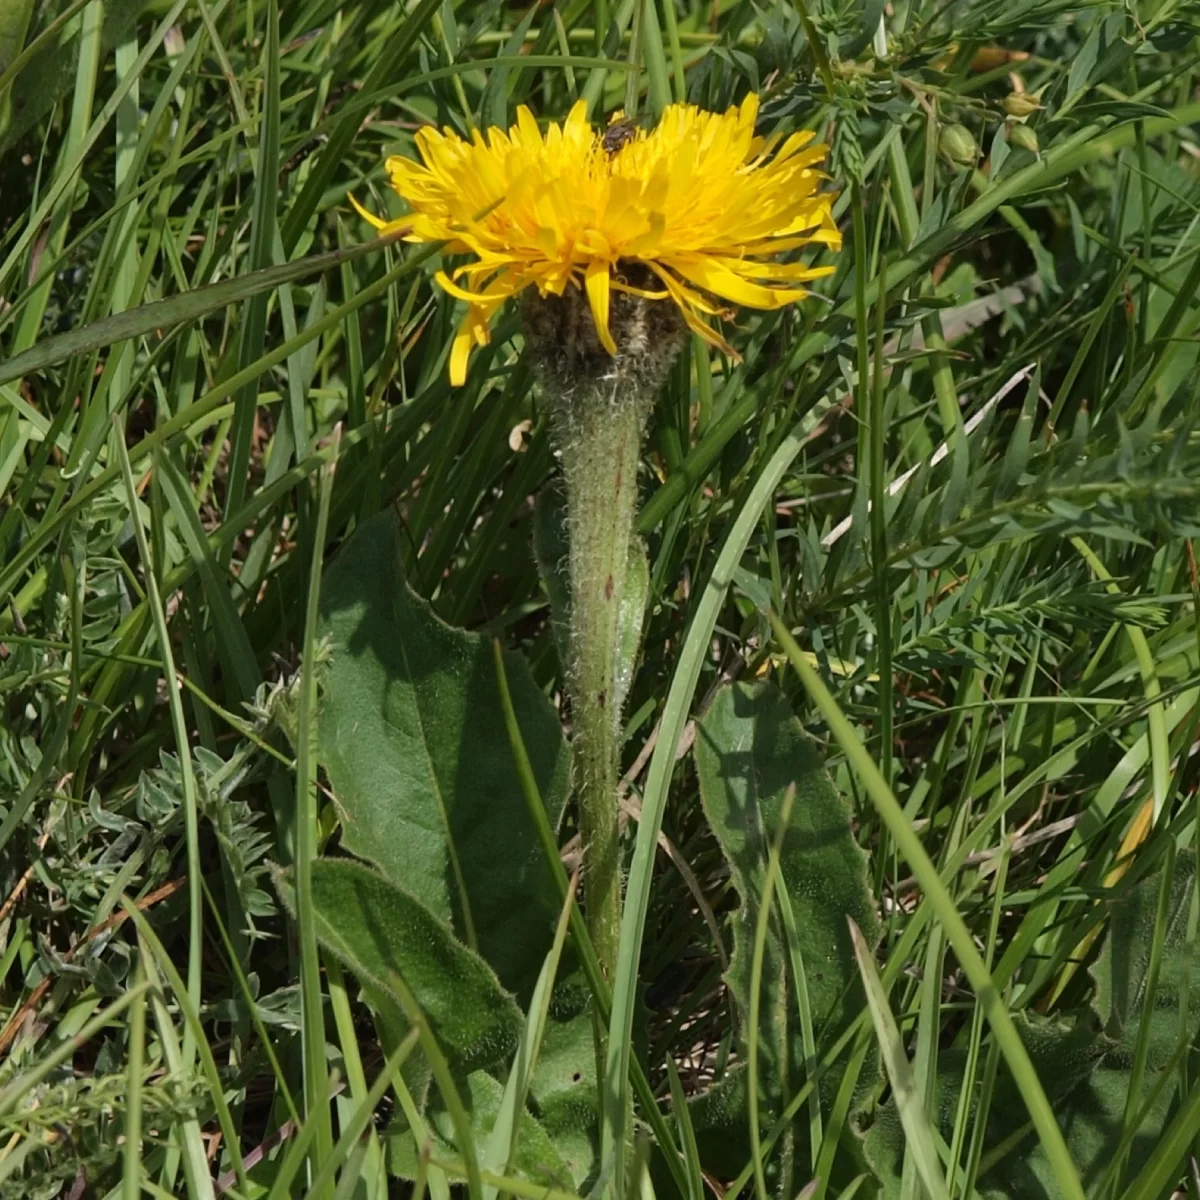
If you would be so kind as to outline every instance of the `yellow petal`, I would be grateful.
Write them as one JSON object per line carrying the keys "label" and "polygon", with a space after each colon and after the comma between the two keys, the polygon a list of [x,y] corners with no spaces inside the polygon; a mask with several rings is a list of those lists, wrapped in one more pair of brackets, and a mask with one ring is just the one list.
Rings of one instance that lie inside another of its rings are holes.
{"label": "yellow petal", "polygon": [[450,359],[450,376],[452,386],[461,386],[465,381],[470,353],[474,345],[482,347],[490,342],[490,312],[476,305],[471,305],[460,325],[453,340]]}
{"label": "yellow petal", "polygon": [[527,106],[519,105],[517,111],[517,124],[510,133],[515,142],[518,131],[522,144],[532,147],[540,147],[542,143],[542,136],[536,120]]}
{"label": "yellow petal", "polygon": [[435,273],[435,280],[442,289],[454,298],[462,300],[474,306],[494,311],[506,299],[515,294],[524,286],[512,277],[511,273],[505,272],[481,291],[471,291],[455,283],[442,271]]}
{"label": "yellow petal", "polygon": [[462,386],[466,380],[468,362],[474,339],[474,335],[469,325],[469,317],[463,321],[455,335],[452,346],[449,369],[451,385],[455,387]]}
{"label": "yellow petal", "polygon": [[609,327],[610,291],[610,277],[608,263],[594,260],[588,265],[585,278],[585,285],[594,322],[600,341],[609,354],[615,356],[618,350]]}
{"label": "yellow petal", "polygon": [[668,265],[682,276],[707,291],[741,305],[772,311],[804,297],[808,294],[801,289],[769,288],[753,283],[722,264],[706,256],[696,255],[670,259]]}
{"label": "yellow petal", "polygon": [[[836,249],[841,241],[822,167],[827,152],[810,132],[756,135],[759,101],[753,94],[722,113],[705,112],[693,105],[668,105],[655,129],[641,132],[614,155],[602,149],[603,129],[590,123],[586,102],[578,101],[564,119],[539,122],[527,107],[518,108],[512,126],[471,131],[470,135],[426,125],[415,136],[417,155],[387,160],[388,177],[413,215],[400,223],[362,213],[375,229],[403,231],[411,242],[441,243],[446,253],[463,255],[464,266],[437,280],[447,293],[470,306],[452,357],[456,379],[464,377],[471,345],[486,342],[488,323],[506,301],[531,285],[544,295],[562,295],[567,287],[583,286],[600,339],[610,353],[616,350],[610,326],[613,288],[677,305],[692,329],[709,343],[732,352],[707,319],[727,315],[731,303],[773,310],[807,295],[799,284],[828,273],[829,268],[779,258],[813,244]],[[662,288],[637,289],[620,279],[621,264],[637,261],[658,274]]]}
{"label": "yellow petal", "polygon": [[352,193],[347,192],[347,198],[360,216],[378,230],[382,230],[388,225],[386,221],[365,209],[357,200]]}
{"label": "yellow petal", "polygon": [[610,280],[610,285],[613,290],[655,301],[667,299],[671,296],[667,290],[652,290],[635,287],[615,277]]}

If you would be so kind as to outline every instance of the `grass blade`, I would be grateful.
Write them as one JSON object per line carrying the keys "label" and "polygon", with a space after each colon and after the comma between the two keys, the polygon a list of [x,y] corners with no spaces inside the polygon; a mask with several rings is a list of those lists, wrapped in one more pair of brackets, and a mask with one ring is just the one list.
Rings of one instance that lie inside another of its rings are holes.
{"label": "grass blade", "polygon": [[937,1152],[935,1136],[911,1066],[905,1052],[899,1029],[887,1001],[870,949],[856,923],[848,917],[856,957],[866,992],[867,1001],[895,1102],[907,1139],[907,1152],[913,1158],[927,1195],[933,1200],[950,1200]]}

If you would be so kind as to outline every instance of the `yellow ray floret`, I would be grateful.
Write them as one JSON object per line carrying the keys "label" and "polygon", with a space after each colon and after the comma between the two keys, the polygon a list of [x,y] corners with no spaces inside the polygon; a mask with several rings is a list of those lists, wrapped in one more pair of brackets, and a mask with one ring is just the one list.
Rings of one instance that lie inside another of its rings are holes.
{"label": "yellow ray floret", "polygon": [[423,164],[395,155],[385,164],[393,186],[412,211],[397,223],[362,214],[384,233],[404,229],[406,241],[446,243],[446,252],[473,256],[450,277],[439,272],[438,284],[469,306],[451,353],[451,382],[463,383],[471,348],[487,344],[491,319],[506,300],[533,286],[545,297],[576,286],[584,288],[600,339],[610,354],[617,352],[608,324],[612,289],[636,290],[622,280],[622,265],[641,264],[660,280],[662,288],[637,294],[678,306],[689,326],[712,345],[732,351],[705,317],[724,314],[724,303],[774,310],[808,295],[800,283],[829,274],[833,269],[776,261],[779,254],[815,243],[838,249],[842,241],[831,212],[832,194],[819,190],[827,176],[818,169],[828,150],[805,131],[779,140],[754,135],[759,98],[752,94],[739,106],[717,115],[683,104],[669,106],[653,131],[639,130],[612,154],[588,121],[585,103],[578,101],[562,124],[553,123],[543,132],[528,109],[520,106],[514,127],[473,133],[469,142],[453,132],[423,128],[416,137]]}

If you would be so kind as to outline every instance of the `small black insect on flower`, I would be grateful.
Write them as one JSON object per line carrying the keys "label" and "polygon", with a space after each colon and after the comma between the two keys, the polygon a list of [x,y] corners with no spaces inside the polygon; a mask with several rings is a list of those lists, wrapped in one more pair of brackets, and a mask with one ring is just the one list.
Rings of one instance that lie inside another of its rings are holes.
{"label": "small black insect on flower", "polygon": [[610,156],[614,155],[635,138],[638,130],[638,126],[635,119],[618,114],[610,123],[602,136],[601,143],[603,150]]}

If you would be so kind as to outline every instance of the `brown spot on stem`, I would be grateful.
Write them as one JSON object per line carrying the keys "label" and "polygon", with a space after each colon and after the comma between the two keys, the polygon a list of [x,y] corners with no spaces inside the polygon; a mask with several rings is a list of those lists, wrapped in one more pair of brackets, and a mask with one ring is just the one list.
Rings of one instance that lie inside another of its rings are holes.
{"label": "brown spot on stem", "polygon": [[612,574],[610,573],[607,578],[604,591],[606,601],[607,600],[611,600],[614,592],[614,579]]}
{"label": "brown spot on stem", "polygon": [[606,706],[606,691],[601,690],[597,695],[597,704],[600,709],[604,709]]}

